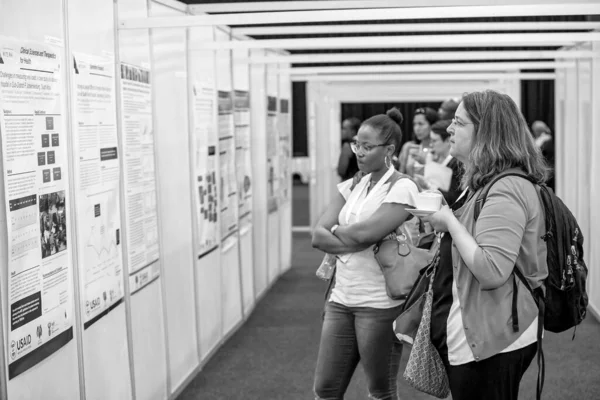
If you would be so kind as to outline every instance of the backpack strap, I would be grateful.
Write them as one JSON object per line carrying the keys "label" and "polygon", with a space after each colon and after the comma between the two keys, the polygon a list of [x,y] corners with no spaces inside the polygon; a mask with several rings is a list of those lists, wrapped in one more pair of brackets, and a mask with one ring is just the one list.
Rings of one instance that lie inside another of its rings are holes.
{"label": "backpack strap", "polygon": [[487,184],[479,195],[476,200],[474,214],[474,218],[476,222],[478,218],[487,198],[487,196],[492,187],[496,182],[505,177],[512,176],[517,176],[525,179],[529,181],[535,185],[537,185],[537,181],[536,181],[531,177],[527,175],[523,172],[504,172],[497,175]]}
{"label": "backpack strap", "polygon": [[[543,389],[545,377],[545,360],[542,343],[544,326],[545,305],[543,292],[541,288],[533,290],[519,268],[515,265],[514,269],[513,282],[512,313],[512,325],[515,332],[519,332],[518,313],[517,307],[518,287],[516,278],[518,277],[527,289],[532,295],[538,307],[537,349],[537,353],[538,375],[536,391],[536,399],[541,400],[541,394]],[[476,200],[474,214],[474,220],[477,220],[484,205],[488,194],[493,185],[502,178],[510,176],[517,176],[529,181],[534,185],[539,186],[537,181],[523,172],[505,172],[497,175],[487,184],[479,195]]]}

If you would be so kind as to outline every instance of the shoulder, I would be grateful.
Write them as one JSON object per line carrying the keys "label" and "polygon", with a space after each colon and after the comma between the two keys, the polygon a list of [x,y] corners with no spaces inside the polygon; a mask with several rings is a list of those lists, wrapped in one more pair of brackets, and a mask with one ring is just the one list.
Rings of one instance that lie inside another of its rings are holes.
{"label": "shoulder", "polygon": [[532,208],[537,209],[541,207],[537,189],[537,185],[534,184],[527,179],[517,176],[508,176],[498,180],[490,189],[487,197],[502,197],[507,207],[510,207],[510,204],[517,205],[528,210]]}
{"label": "shoulder", "polygon": [[414,181],[406,175],[400,173],[396,171],[390,181],[384,186],[389,187],[388,185],[394,185],[390,188],[389,192],[407,191],[418,195],[419,190],[418,187]]}

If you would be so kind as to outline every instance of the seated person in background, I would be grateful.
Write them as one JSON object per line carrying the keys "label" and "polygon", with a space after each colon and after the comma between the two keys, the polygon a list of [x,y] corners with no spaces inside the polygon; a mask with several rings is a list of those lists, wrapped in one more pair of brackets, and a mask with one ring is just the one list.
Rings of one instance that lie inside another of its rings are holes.
{"label": "seated person in background", "polygon": [[546,184],[554,190],[554,179],[555,157],[555,150],[553,137],[549,128],[544,122],[537,120],[532,125],[532,131],[535,141],[536,146],[540,149],[547,164],[551,169],[551,172]]}
{"label": "seated person in background", "polygon": [[[416,176],[415,179],[420,186],[424,189],[439,190],[443,195],[448,205],[452,205],[457,199],[461,192],[460,185],[462,170],[461,163],[450,155],[450,134],[447,130],[451,123],[451,120],[443,120],[437,122],[432,126],[430,135],[431,153],[427,163],[434,162],[451,169],[451,176],[448,189],[444,190],[438,186],[434,180],[421,176]],[[425,171],[427,176],[429,171],[426,163]]]}
{"label": "seated person in background", "polygon": [[460,100],[458,99],[452,98],[443,102],[438,110],[438,115],[440,120],[451,120],[454,116]]}
{"label": "seated person in background", "polygon": [[438,121],[438,116],[435,110],[428,107],[416,109],[413,119],[413,140],[405,143],[402,148],[399,158],[399,165],[398,170],[412,177],[416,175],[422,175],[427,153],[430,147],[430,138],[431,126]]}
{"label": "seated person in background", "polygon": [[359,119],[355,117],[346,118],[342,123],[342,143],[341,152],[339,157],[337,171],[342,181],[352,178],[359,170],[356,156],[353,152],[350,145],[353,142],[361,123]]}

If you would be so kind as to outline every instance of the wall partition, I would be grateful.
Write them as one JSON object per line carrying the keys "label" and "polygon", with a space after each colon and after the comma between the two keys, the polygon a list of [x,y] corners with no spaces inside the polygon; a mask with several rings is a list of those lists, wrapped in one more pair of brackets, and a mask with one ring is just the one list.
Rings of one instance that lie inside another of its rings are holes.
{"label": "wall partition", "polygon": [[291,256],[290,195],[290,78],[277,68],[253,70],[248,63],[249,52],[210,48],[215,41],[250,40],[243,36],[233,38],[228,27],[208,26],[119,30],[120,20],[154,17],[183,17],[189,14],[185,5],[174,0],[105,0],[90,7],[85,0],[4,0],[0,17],[0,140],[2,151],[0,202],[0,254],[6,267],[0,271],[1,312],[0,337],[0,398],[121,399],[173,399],[250,314],[256,302],[288,267]]}
{"label": "wall partition", "polygon": [[600,252],[594,245],[594,239],[599,232],[597,227],[600,215],[593,201],[599,194],[600,176],[598,172],[598,162],[595,156],[600,149],[600,140],[595,133],[600,127],[600,117],[592,110],[597,110],[600,105],[600,47],[595,43],[562,49],[565,53],[581,50],[592,50],[593,58],[578,59],[574,67],[557,69],[555,96],[556,124],[555,134],[556,164],[556,191],[576,217],[584,238],[584,258],[589,270],[588,282],[589,304],[588,310],[600,318],[600,273],[594,267],[600,259]]}

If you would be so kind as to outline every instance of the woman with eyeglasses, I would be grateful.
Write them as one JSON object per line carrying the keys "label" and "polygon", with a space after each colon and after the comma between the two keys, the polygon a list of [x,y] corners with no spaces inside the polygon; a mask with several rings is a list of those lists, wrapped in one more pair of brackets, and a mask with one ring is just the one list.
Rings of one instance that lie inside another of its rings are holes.
{"label": "woman with eyeglasses", "polygon": [[446,232],[440,245],[440,263],[433,281],[433,305],[430,337],[445,364],[453,400],[518,400],[520,380],[535,356],[537,347],[538,310],[533,296],[515,272],[517,268],[532,289],[540,287],[547,274],[544,213],[536,188],[530,181],[516,176],[501,177],[491,188],[475,221],[476,199],[493,178],[503,172],[523,172],[540,183],[544,182],[547,170],[540,152],[536,148],[526,122],[515,102],[508,95],[489,90],[467,94],[463,97],[449,128],[451,145],[450,154],[465,165],[461,186],[463,193],[451,208],[443,206],[441,210],[425,218],[439,232]]}
{"label": "woman with eyeglasses", "polygon": [[376,115],[363,122],[358,132],[357,139],[352,145],[352,150],[356,153],[360,170],[365,174],[355,186],[351,178],[337,185],[339,193],[335,196],[313,231],[312,246],[327,253],[337,255],[336,270],[326,301],[314,386],[316,399],[342,399],[357,366],[360,360],[364,368],[370,398],[385,399],[397,399],[397,376],[400,364],[402,346],[393,333],[392,324],[401,311],[403,301],[392,300],[387,296],[384,278],[379,265],[374,257],[373,245],[404,223],[410,215],[406,209],[415,207],[418,191],[417,185],[408,178],[398,179],[390,188],[390,179],[399,177],[399,173],[392,165],[391,161],[402,140],[401,124],[403,116],[395,107],[384,114]]}
{"label": "woman with eyeglasses", "polygon": [[430,147],[430,134],[432,125],[439,120],[438,114],[434,109],[427,107],[416,109],[413,119],[413,127],[414,139],[404,144],[400,153],[399,160],[399,171],[413,177],[417,175],[423,175],[424,167]]}

